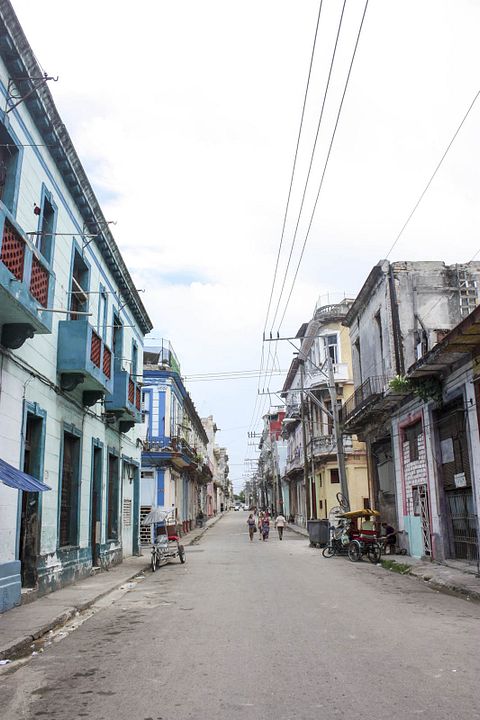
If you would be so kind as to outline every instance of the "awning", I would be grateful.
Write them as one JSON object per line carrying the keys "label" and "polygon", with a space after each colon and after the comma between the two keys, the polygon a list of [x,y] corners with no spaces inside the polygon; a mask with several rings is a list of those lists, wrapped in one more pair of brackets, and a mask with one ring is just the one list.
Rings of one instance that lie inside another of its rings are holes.
{"label": "awning", "polygon": [[40,492],[48,490],[51,490],[51,488],[30,475],[15,468],[0,458],[0,482],[12,488],[32,492]]}

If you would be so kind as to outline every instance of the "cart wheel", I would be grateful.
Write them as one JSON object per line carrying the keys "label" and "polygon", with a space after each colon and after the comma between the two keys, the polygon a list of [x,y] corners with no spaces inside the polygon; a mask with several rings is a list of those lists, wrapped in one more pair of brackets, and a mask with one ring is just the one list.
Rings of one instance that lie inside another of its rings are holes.
{"label": "cart wheel", "polygon": [[151,555],[151,564],[152,572],[156,572],[157,562],[156,552],[153,551]]}
{"label": "cart wheel", "polygon": [[403,556],[407,555],[407,549],[405,548],[401,548],[397,551],[399,555],[403,555]]}
{"label": "cart wheel", "polygon": [[184,564],[186,561],[186,556],[184,547],[183,546],[179,546],[179,558],[181,563]]}
{"label": "cart wheel", "polygon": [[372,543],[368,548],[367,554],[369,559],[371,563],[376,564],[380,562],[381,558],[381,549],[380,545],[376,543]]}
{"label": "cart wheel", "polygon": [[349,543],[348,549],[348,555],[349,559],[353,562],[358,562],[361,558],[361,548],[359,542],[354,540]]}
{"label": "cart wheel", "polygon": [[331,545],[327,545],[327,546],[323,548],[322,553],[323,557],[328,558],[333,557],[336,553],[335,547]]}

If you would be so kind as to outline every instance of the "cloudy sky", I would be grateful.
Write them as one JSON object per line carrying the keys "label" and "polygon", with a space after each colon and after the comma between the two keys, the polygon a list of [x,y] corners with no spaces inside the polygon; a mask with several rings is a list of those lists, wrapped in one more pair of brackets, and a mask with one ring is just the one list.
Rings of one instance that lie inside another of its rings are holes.
{"label": "cloudy sky", "polygon": [[[171,339],[185,375],[259,369],[264,324],[290,336],[309,318],[320,296],[323,301],[357,293],[372,265],[385,256],[480,87],[480,3],[474,0],[370,0],[349,85],[318,204],[290,302],[285,306],[320,180],[365,0],[346,1],[333,71],[291,265],[275,322],[273,317],[297,219],[338,26],[344,0],[324,0],[297,167],[272,310],[266,324],[266,314],[280,238],[317,16],[319,0],[104,0],[13,0],[14,7],[43,68],[61,79],[50,88],[108,218],[118,221],[114,233],[155,325],[154,336]],[[418,211],[397,244],[390,259],[439,259],[450,263],[469,261],[480,248],[480,103],[478,99]],[[268,405],[268,395],[257,398],[257,387],[281,388],[282,377],[187,382],[200,415],[213,414],[221,430],[217,440],[229,449],[232,479],[241,486],[245,457],[255,457],[255,448],[248,446],[246,434]],[[291,360],[291,347],[278,344],[278,365],[284,370]]]}

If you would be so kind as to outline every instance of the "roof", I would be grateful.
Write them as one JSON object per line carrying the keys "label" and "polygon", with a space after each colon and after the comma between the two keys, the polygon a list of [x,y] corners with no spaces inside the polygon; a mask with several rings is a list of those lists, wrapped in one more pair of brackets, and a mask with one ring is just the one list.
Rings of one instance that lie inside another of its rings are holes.
{"label": "roof", "polygon": [[437,344],[425,355],[409,368],[407,375],[411,378],[419,378],[441,374],[449,370],[449,368],[457,363],[466,359],[466,355],[476,355],[480,350],[480,306],[475,309],[444,337],[442,341]]}
{"label": "roof", "polygon": [[142,302],[112,234],[93,190],[67,131],[57,110],[47,83],[37,84],[36,89],[29,77],[39,78],[45,74],[39,65],[15,13],[10,0],[0,0],[0,55],[12,77],[16,79],[16,86],[22,94],[30,93],[24,102],[39,132],[48,146],[50,154],[71,194],[85,223],[88,232],[97,236],[94,240],[139,326],[144,334],[150,332],[153,325]]}

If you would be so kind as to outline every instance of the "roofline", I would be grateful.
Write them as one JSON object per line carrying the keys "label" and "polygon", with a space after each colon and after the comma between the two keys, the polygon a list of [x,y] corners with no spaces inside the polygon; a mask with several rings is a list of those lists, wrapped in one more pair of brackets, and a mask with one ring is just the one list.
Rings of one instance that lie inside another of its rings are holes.
{"label": "roofline", "polygon": [[[176,383],[178,387],[196,430],[202,441],[206,444],[208,444],[208,437],[199,416],[192,399],[185,386],[182,378],[177,371],[164,369],[146,369],[144,365],[143,374],[144,381],[150,377],[160,376],[166,378],[172,378]],[[144,387],[149,387],[148,383],[144,382]]]}
{"label": "roofline", "polygon": [[345,327],[350,327],[358,314],[361,307],[380,277],[385,274],[385,271],[390,265],[389,261],[384,259],[379,261],[372,269],[369,274],[342,323]]}
{"label": "roofline", "polygon": [[[142,302],[107,223],[102,210],[75,149],[69,134],[61,119],[47,84],[43,83],[33,91],[25,102],[32,119],[47,145],[50,156],[55,163],[62,178],[65,182],[90,233],[101,235],[94,240],[120,288],[143,333],[146,334],[152,330],[153,325]],[[2,45],[1,56],[7,68],[17,78],[22,76],[22,71],[14,68],[14,62],[24,68],[25,76],[40,77],[44,74],[38,63],[14,10],[10,0],[0,0],[0,34],[3,29],[10,41],[8,45],[8,54]],[[41,115],[44,121],[40,124],[37,120]]]}

